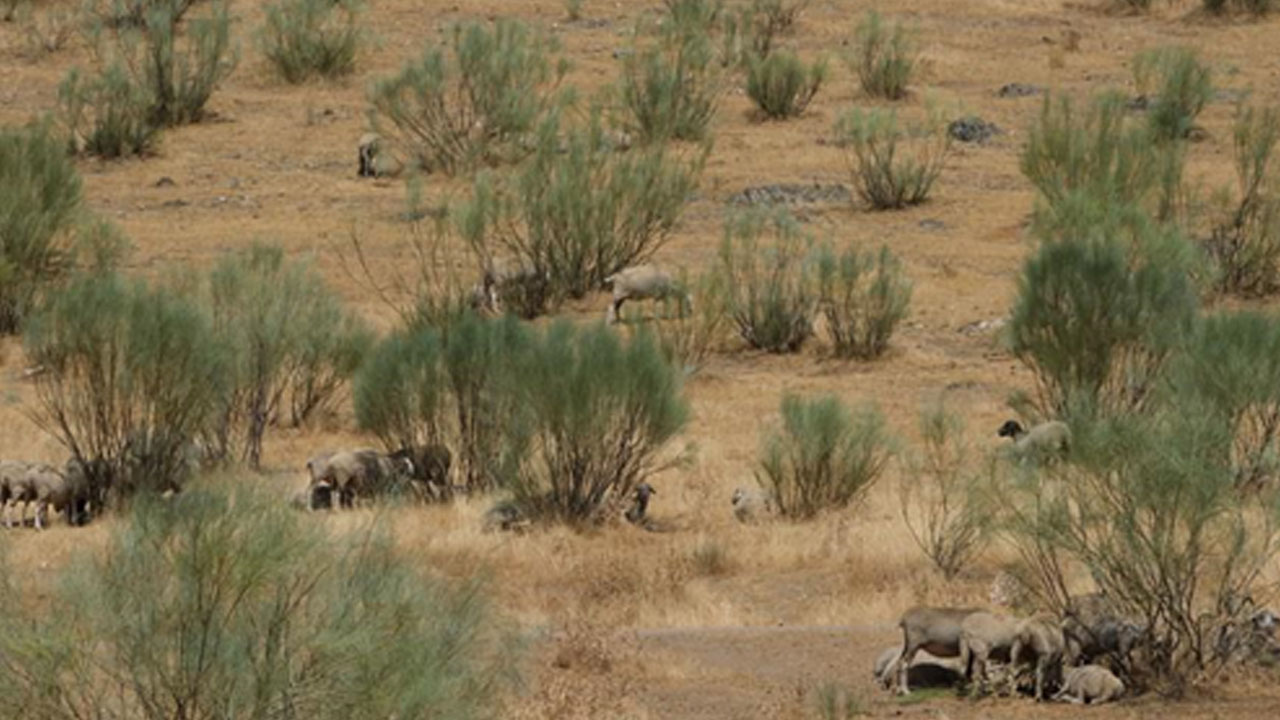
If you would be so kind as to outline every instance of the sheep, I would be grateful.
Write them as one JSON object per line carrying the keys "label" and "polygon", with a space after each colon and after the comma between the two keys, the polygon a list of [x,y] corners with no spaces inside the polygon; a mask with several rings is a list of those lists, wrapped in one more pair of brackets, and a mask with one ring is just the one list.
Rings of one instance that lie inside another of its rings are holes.
{"label": "sheep", "polygon": [[1072,598],[1069,603],[1062,624],[1066,646],[1066,660],[1069,665],[1083,664],[1102,657],[1111,657],[1122,664],[1127,664],[1130,652],[1145,636],[1145,627],[1120,616],[1106,597],[1100,593],[1092,593]]}
{"label": "sheep", "polygon": [[960,640],[962,622],[968,617],[982,610],[975,608],[945,608],[918,606],[909,609],[900,617],[899,626],[903,632],[903,643],[902,652],[895,666],[898,674],[898,692],[903,695],[909,694],[908,671],[917,652],[924,650],[935,656],[945,658],[957,657],[961,655]]}
{"label": "sheep", "polygon": [[361,136],[358,145],[358,177],[396,177],[403,172],[404,166],[398,159],[386,151],[385,144],[381,136],[375,133],[367,133]]}
{"label": "sheep", "polygon": [[311,487],[327,487],[338,493],[340,507],[352,507],[356,496],[371,497],[381,494],[399,477],[413,477],[413,463],[405,458],[393,458],[372,449],[365,448],[351,451],[341,451],[327,456],[317,456],[308,461],[307,466],[311,474]]}
{"label": "sheep", "polygon": [[36,464],[28,467],[18,486],[18,494],[24,501],[35,501],[35,527],[41,531],[47,524],[47,513],[50,506],[63,511],[69,525],[83,524],[88,500],[88,488],[84,483],[69,479],[53,467],[42,464]]}
{"label": "sheep", "polygon": [[764,516],[774,514],[778,508],[772,491],[739,487],[734,490],[731,500],[734,517],[740,522],[746,523],[753,522]]}
{"label": "sheep", "polygon": [[684,301],[683,311],[692,311],[692,299],[679,282],[663,269],[651,264],[645,264],[626,268],[604,279],[605,288],[612,288],[612,300],[606,316],[608,323],[616,323],[622,306],[626,301],[646,299],[659,300],[676,296]]}
{"label": "sheep", "polygon": [[634,492],[633,503],[625,512],[625,517],[627,521],[633,524],[643,524],[646,518],[647,507],[651,496],[656,494],[656,490],[647,482],[642,482],[637,485]]}
{"label": "sheep", "polygon": [[1096,665],[1086,665],[1067,669],[1064,674],[1062,687],[1052,699],[1056,701],[1066,701],[1078,704],[1098,704],[1116,700],[1123,696],[1125,689],[1124,683],[1104,667]]}
{"label": "sheep", "polygon": [[1051,615],[1042,613],[1023,620],[1017,626],[1013,645],[1010,651],[1010,662],[1015,671],[1027,651],[1034,655],[1036,663],[1034,696],[1037,702],[1044,699],[1044,689],[1046,680],[1055,681],[1061,672],[1066,643],[1060,620]]}
{"label": "sheep", "polygon": [[474,307],[479,305],[490,312],[497,314],[502,312],[503,298],[516,294],[535,296],[543,292],[550,281],[549,271],[539,269],[525,259],[516,257],[487,261],[478,287],[471,289],[468,302]]}
{"label": "sheep", "polygon": [[482,531],[487,533],[500,530],[521,532],[528,528],[530,521],[518,503],[513,500],[505,500],[497,503],[484,513],[482,527]]}
{"label": "sheep", "polygon": [[[3,460],[0,464],[0,508],[3,508],[3,521],[6,528],[13,528],[11,513],[10,501],[19,502],[17,496],[22,490],[24,486],[24,478],[30,466],[29,464],[21,461]],[[20,520],[25,520],[25,500],[22,500],[24,507]]]}
{"label": "sheep", "polygon": [[960,664],[966,676],[972,680],[976,672],[977,679],[976,690],[984,691],[988,683],[988,659],[995,657],[1003,659],[1010,654],[1021,621],[1011,616],[980,611],[970,614],[962,619],[960,625],[959,646]]}
{"label": "sheep", "polygon": [[1048,421],[1038,424],[1026,431],[1017,420],[1011,419],[1002,424],[997,432],[997,436],[1011,438],[1014,443],[1012,449],[1013,456],[1020,459],[1047,459],[1064,456],[1070,449],[1072,438],[1069,426],[1061,421]]}
{"label": "sheep", "polygon": [[[922,658],[919,654],[908,669],[909,680],[915,687],[942,687],[953,686],[960,679],[961,673],[945,660],[926,655]],[[903,649],[899,645],[886,647],[877,658],[873,666],[873,676],[879,685],[888,691],[894,681],[894,669]]]}
{"label": "sheep", "polygon": [[424,500],[447,500],[452,492],[452,488],[449,482],[449,473],[452,463],[452,453],[445,445],[433,443],[402,448],[390,454],[390,459],[401,467],[408,469],[408,476],[416,486],[417,490]]}

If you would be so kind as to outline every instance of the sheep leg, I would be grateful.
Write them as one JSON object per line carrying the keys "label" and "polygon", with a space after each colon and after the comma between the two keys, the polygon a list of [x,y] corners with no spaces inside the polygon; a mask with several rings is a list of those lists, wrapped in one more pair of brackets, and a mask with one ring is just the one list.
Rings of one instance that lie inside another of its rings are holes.
{"label": "sheep leg", "polygon": [[1047,663],[1045,657],[1037,658],[1034,697],[1036,702],[1041,702],[1043,699],[1043,689]]}
{"label": "sheep leg", "polygon": [[45,524],[44,517],[47,513],[47,501],[37,501],[35,512],[35,526],[37,530],[43,530]]}
{"label": "sheep leg", "polygon": [[607,320],[608,324],[615,324],[618,322],[620,310],[625,301],[625,297],[619,297],[615,296],[612,301],[607,313]]}
{"label": "sheep leg", "polygon": [[904,642],[904,652],[899,656],[897,669],[899,677],[898,692],[901,695],[908,695],[910,692],[908,680],[908,674],[909,668],[914,657],[918,650],[918,646]]}

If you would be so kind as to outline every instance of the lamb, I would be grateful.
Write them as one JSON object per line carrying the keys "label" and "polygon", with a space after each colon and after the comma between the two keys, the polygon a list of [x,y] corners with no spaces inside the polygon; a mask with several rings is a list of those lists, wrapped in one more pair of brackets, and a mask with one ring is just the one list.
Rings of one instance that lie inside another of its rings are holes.
{"label": "lamb", "polygon": [[1052,698],[1058,701],[1067,701],[1077,704],[1098,704],[1116,700],[1123,696],[1125,689],[1124,684],[1106,668],[1096,665],[1085,665],[1065,670],[1062,689]]}
{"label": "lamb", "polygon": [[396,158],[385,151],[383,140],[377,133],[367,133],[361,136],[358,145],[358,177],[394,177],[400,175],[403,171],[403,164]]}
{"label": "lamb", "polygon": [[966,617],[982,611],[976,608],[944,608],[917,606],[906,611],[900,619],[899,626],[903,632],[903,651],[895,666],[899,677],[898,692],[903,695],[909,694],[908,671],[917,652],[924,650],[935,656],[945,658],[958,657],[961,653],[961,626]]}
{"label": "lamb", "polygon": [[1072,438],[1069,426],[1061,421],[1047,421],[1034,426],[1029,430],[1025,430],[1017,420],[1008,420],[998,429],[997,436],[1011,438],[1014,442],[1012,450],[1014,457],[1021,459],[1047,459],[1064,456],[1070,449]]}
{"label": "lamb", "polygon": [[959,647],[960,663],[967,677],[973,678],[976,670],[978,691],[984,690],[988,682],[988,660],[994,657],[1003,659],[1009,656],[1014,644],[1020,622],[1017,618],[1011,616],[981,611],[969,614],[960,622]]}
{"label": "lamb", "polygon": [[692,310],[692,298],[672,275],[663,269],[651,264],[646,264],[626,268],[604,279],[604,286],[612,288],[612,301],[607,313],[607,320],[610,324],[618,322],[618,314],[626,301],[646,299],[659,300],[676,296],[684,301],[682,312]]}
{"label": "lamb", "polygon": [[1066,644],[1060,621],[1056,617],[1046,614],[1039,614],[1019,622],[1016,632],[1013,645],[1010,651],[1010,661],[1015,670],[1028,652],[1034,656],[1036,661],[1034,698],[1038,701],[1043,700],[1046,680],[1056,681],[1061,671]]}
{"label": "lamb", "polygon": [[774,514],[778,508],[772,491],[739,487],[734,490],[731,500],[734,516],[739,522],[748,523],[756,521],[765,516]]}
{"label": "lamb", "polygon": [[[910,682],[917,687],[942,687],[953,686],[961,677],[960,671],[944,660],[930,656],[926,653],[924,657],[917,656],[908,670]],[[886,647],[877,658],[873,666],[873,676],[881,687],[888,690],[894,681],[894,669],[903,649],[899,645]]]}

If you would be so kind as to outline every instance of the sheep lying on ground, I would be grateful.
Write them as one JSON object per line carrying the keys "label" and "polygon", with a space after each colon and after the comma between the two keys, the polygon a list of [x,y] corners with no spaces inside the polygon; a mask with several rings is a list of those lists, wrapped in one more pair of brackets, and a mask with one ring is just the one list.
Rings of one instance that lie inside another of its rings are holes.
{"label": "sheep lying on ground", "polygon": [[1046,460],[1064,456],[1069,450],[1072,438],[1069,426],[1060,421],[1048,421],[1038,424],[1026,431],[1017,420],[1008,420],[998,429],[997,436],[1013,438],[1012,455],[1018,459]]}
{"label": "sheep lying on ground", "polygon": [[606,316],[609,323],[616,323],[622,306],[626,301],[647,299],[658,300],[674,297],[681,298],[685,304],[682,313],[692,310],[692,298],[672,275],[663,269],[651,264],[645,264],[627,268],[606,278],[604,282],[605,288],[612,288],[612,300]]}
{"label": "sheep lying on ground", "polygon": [[1011,616],[981,611],[971,613],[963,618],[960,623],[959,646],[960,663],[967,677],[973,679],[976,672],[977,680],[976,689],[984,691],[988,683],[988,660],[993,658],[1003,660],[1008,658],[1015,641],[1020,624],[1019,620]]}
{"label": "sheep lying on ground", "polygon": [[739,487],[733,491],[731,502],[735,518],[740,522],[747,523],[754,522],[777,511],[777,506],[772,491]]}
{"label": "sheep lying on ground", "polygon": [[1058,676],[1061,672],[1066,643],[1060,620],[1053,615],[1041,614],[1022,620],[1017,626],[1012,647],[1010,651],[1010,662],[1014,669],[1014,678],[1018,667],[1028,655],[1033,656],[1035,661],[1035,683],[1034,696],[1037,701],[1043,701],[1046,682],[1057,682]]}
{"label": "sheep lying on ground", "polygon": [[405,458],[394,458],[369,448],[315,456],[307,462],[312,488],[327,488],[336,493],[341,507],[353,507],[356,497],[371,498],[385,493],[399,481],[412,478],[414,471],[412,462]]}
{"label": "sheep lying on ground", "polygon": [[[952,663],[925,653],[923,657],[918,653],[908,669],[908,675],[911,685],[915,687],[946,687],[953,686],[961,679],[961,672]],[[895,681],[896,664],[902,653],[902,647],[898,645],[886,647],[877,658],[873,666],[873,676],[882,688],[889,689]]]}
{"label": "sheep lying on ground", "polygon": [[360,137],[358,145],[358,177],[394,177],[400,175],[404,168],[403,164],[387,150],[385,141],[377,133],[367,133]]}
{"label": "sheep lying on ground", "polygon": [[898,675],[898,692],[904,696],[910,692],[908,671],[917,652],[924,650],[933,655],[942,658],[958,657],[961,653],[961,626],[965,619],[982,610],[975,608],[944,608],[917,606],[906,611],[898,623],[903,632],[903,649],[895,668]]}
{"label": "sheep lying on ground", "polygon": [[1096,665],[1085,665],[1067,669],[1064,673],[1062,688],[1053,698],[1055,700],[1089,704],[1098,704],[1116,700],[1123,696],[1125,689],[1124,684],[1106,668]]}

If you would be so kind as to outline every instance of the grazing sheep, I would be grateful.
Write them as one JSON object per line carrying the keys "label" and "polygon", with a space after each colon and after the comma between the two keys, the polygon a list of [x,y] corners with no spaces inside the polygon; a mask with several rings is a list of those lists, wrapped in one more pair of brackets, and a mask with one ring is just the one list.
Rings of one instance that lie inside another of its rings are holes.
{"label": "grazing sheep", "polygon": [[1068,665],[1077,665],[1109,656],[1123,665],[1128,663],[1130,652],[1145,637],[1145,629],[1139,624],[1120,616],[1108,599],[1102,593],[1092,593],[1071,598],[1062,622],[1062,627],[1066,643],[1066,659]]}
{"label": "grazing sheep", "polygon": [[452,463],[452,452],[443,444],[427,444],[403,448],[392,453],[389,457],[402,468],[408,469],[408,476],[416,486],[416,490],[423,500],[446,501],[452,493],[452,487],[449,482],[449,473]]}
{"label": "grazing sheep", "polygon": [[1066,643],[1060,622],[1056,617],[1046,614],[1039,614],[1024,620],[1018,624],[1013,645],[1010,651],[1010,662],[1015,671],[1027,653],[1034,656],[1036,662],[1034,696],[1037,702],[1043,700],[1046,680],[1056,682],[1061,672]]}
{"label": "grazing sheep", "polygon": [[[6,528],[13,528],[10,501],[19,502],[18,497],[20,493],[24,494],[25,482],[24,478],[31,465],[22,461],[2,460],[0,464],[0,508],[3,508],[3,521]],[[25,508],[26,500],[21,500],[24,505],[20,521],[25,520]]]}
{"label": "grazing sheep", "polygon": [[386,151],[383,140],[377,133],[367,133],[360,137],[358,145],[358,177],[396,177],[404,171],[403,163]]}
{"label": "grazing sheep", "polygon": [[486,298],[488,310],[494,313],[502,313],[502,298],[514,293],[536,294],[550,282],[550,275],[548,271],[540,271],[531,263],[522,258],[514,257],[487,261],[481,280],[482,293]]}
{"label": "grazing sheep", "polygon": [[627,521],[633,524],[641,524],[645,521],[648,504],[651,496],[656,494],[656,490],[647,482],[641,482],[635,489],[633,500],[633,504],[626,511],[624,515]]}
{"label": "grazing sheep", "polygon": [[1011,438],[1014,442],[1012,450],[1013,456],[1019,459],[1048,459],[1062,457],[1069,451],[1072,439],[1070,428],[1062,421],[1047,421],[1036,425],[1026,431],[1017,420],[1007,420],[997,431],[997,436]]}
{"label": "grazing sheep", "polygon": [[64,512],[69,525],[82,525],[87,515],[88,495],[88,487],[81,482],[70,481],[62,473],[50,466],[42,464],[30,465],[18,486],[18,493],[22,500],[35,502],[35,527],[39,530],[44,529],[47,524],[48,508],[51,506]]}
{"label": "grazing sheep", "polygon": [[1017,618],[1011,616],[980,611],[970,614],[962,619],[960,626],[959,649],[960,663],[967,677],[972,680],[976,672],[977,679],[976,690],[985,691],[988,683],[988,660],[992,658],[1003,659],[1009,657],[1016,637],[1020,622]]}
{"label": "grazing sheep", "polygon": [[903,695],[909,694],[908,671],[916,654],[921,650],[941,658],[959,657],[961,653],[961,624],[969,616],[982,611],[976,608],[944,608],[917,606],[906,611],[898,623],[903,632],[903,649],[895,667],[898,675],[898,692]]}
{"label": "grazing sheep", "polygon": [[[954,686],[960,679],[961,673],[945,660],[925,654],[922,658],[919,653],[908,669],[909,681],[914,687],[945,687]],[[881,687],[887,690],[892,686],[897,662],[903,650],[897,645],[886,647],[875,661],[873,668],[873,676]]]}
{"label": "grazing sheep", "polygon": [[778,509],[772,491],[738,487],[733,492],[731,502],[735,518],[740,522],[747,523],[754,522],[765,516],[774,514]]}
{"label": "grazing sheep", "polygon": [[687,309],[692,310],[692,299],[679,282],[663,269],[651,264],[647,264],[626,268],[604,279],[605,288],[612,288],[612,301],[607,313],[607,321],[611,324],[617,322],[622,305],[629,300],[640,300],[644,299],[659,300],[671,297],[678,297],[683,300]]}
{"label": "grazing sheep", "polygon": [[1098,704],[1116,700],[1123,696],[1126,687],[1117,677],[1104,667],[1096,665],[1085,665],[1067,669],[1064,674],[1062,689],[1052,698],[1059,701],[1066,701],[1078,704]]}
{"label": "grazing sheep", "polygon": [[317,456],[308,461],[307,466],[311,474],[312,487],[328,487],[338,494],[340,507],[353,507],[356,496],[369,498],[384,494],[398,479],[413,477],[412,461],[402,458],[396,459],[372,449],[365,448],[352,451],[341,451],[328,456]]}

